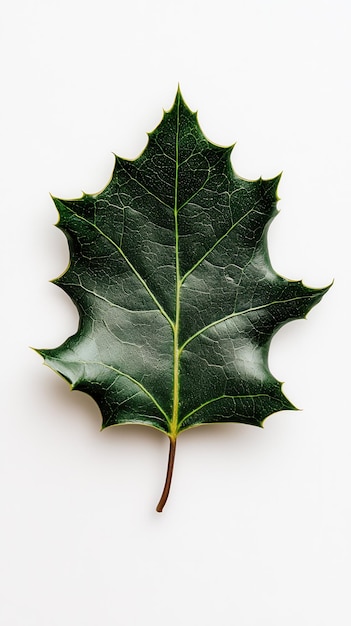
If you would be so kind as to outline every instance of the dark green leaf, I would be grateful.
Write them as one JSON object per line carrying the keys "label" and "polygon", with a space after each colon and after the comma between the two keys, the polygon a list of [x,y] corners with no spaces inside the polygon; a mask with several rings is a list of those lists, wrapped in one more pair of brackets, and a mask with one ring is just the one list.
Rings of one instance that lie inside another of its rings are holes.
{"label": "dark green leaf", "polygon": [[212,145],[202,134],[195,114],[189,110],[178,91],[174,105],[150,137],[146,149],[136,160],[130,161],[117,157],[111,181],[102,193],[73,200],[54,200],[60,215],[59,227],[68,237],[71,261],[66,273],[55,282],[70,295],[79,310],[80,322],[78,332],[57,349],[40,350],[47,364],[68,380],[73,387],[91,395],[100,407],[104,427],[114,424],[137,423],[155,427],[168,435],[174,450],[176,437],[183,430],[202,424],[217,422],[240,422],[260,426],[267,416],[280,410],[293,408],[268,368],[268,351],[272,336],[286,321],[304,317],[328,289],[311,289],[299,282],[286,280],[272,269],[267,250],[267,229],[276,212],[278,179],[246,181],[234,172],[230,161],[231,149]]}

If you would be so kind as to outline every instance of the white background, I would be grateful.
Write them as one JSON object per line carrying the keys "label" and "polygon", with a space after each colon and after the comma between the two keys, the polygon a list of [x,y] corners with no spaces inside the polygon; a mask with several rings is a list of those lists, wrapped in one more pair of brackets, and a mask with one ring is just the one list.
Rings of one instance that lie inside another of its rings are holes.
{"label": "white background", "polygon": [[[217,0],[213,2],[189,0],[98,0],[4,0],[1,15],[1,202],[1,401],[0,444],[0,624],[4,626],[291,626],[350,626],[350,580],[351,471],[349,390],[350,320],[350,47],[351,10],[349,0]],[[234,424],[197,428],[180,436],[170,499],[163,514],[153,511],[163,486],[168,450],[168,439],[150,428],[128,426],[100,431],[100,414],[93,400],[79,392],[71,393],[67,384],[41,363],[41,359],[27,347],[55,347],[76,330],[78,316],[68,297],[48,280],[63,272],[69,259],[64,235],[52,226],[58,216],[49,195],[76,197],[83,191],[94,193],[105,186],[111,173],[114,153],[134,159],[146,144],[147,135],[161,119],[162,109],[171,107],[179,80],[187,104],[198,113],[203,132],[214,142],[224,145],[238,142],[232,157],[236,171],[245,178],[271,177],[284,170],[279,190],[281,212],[270,228],[269,243],[272,264],[280,274],[318,288],[336,279],[331,290],[305,320],[287,324],[274,338],[270,353],[270,367],[277,378],[285,381],[285,394],[304,411],[279,413],[266,419],[264,430]]]}

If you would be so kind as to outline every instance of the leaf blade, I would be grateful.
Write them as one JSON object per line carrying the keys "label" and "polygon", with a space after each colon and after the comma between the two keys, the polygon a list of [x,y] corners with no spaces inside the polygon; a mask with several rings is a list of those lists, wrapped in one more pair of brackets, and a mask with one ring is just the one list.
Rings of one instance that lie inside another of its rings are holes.
{"label": "leaf blade", "polygon": [[102,414],[103,426],[131,423],[140,423],[157,428],[174,441],[179,433],[194,426],[217,422],[239,422],[260,426],[272,412],[295,408],[282,392],[282,386],[269,371],[268,354],[271,337],[287,321],[304,317],[329,289],[310,289],[298,281],[290,281],[278,275],[272,267],[268,254],[267,233],[271,221],[277,213],[277,191],[280,175],[270,180],[247,181],[236,174],[231,165],[232,147],[221,147],[210,142],[202,133],[195,114],[188,108],[178,90],[174,104],[149,137],[147,147],[137,159],[129,161],[117,156],[111,180],[101,193],[72,200],[54,199],[60,218],[58,226],[67,235],[70,251],[70,266],[55,282],[66,291],[78,308],[80,320],[78,331],[58,348],[39,351],[49,366],[67,379],[74,388],[87,392],[97,401]]}

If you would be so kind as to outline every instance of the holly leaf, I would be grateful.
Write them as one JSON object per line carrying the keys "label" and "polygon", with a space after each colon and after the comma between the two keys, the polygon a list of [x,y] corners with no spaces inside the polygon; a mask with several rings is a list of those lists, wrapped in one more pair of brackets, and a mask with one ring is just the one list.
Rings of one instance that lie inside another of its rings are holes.
{"label": "holly leaf", "polygon": [[267,416],[278,411],[294,408],[269,370],[268,351],[272,335],[287,321],[304,317],[328,289],[310,289],[298,281],[290,281],[275,273],[270,262],[267,247],[267,229],[276,212],[278,177],[268,180],[247,181],[234,172],[230,161],[232,147],[224,148],[210,143],[202,133],[195,114],[189,110],[178,90],[174,104],[151,134],[146,149],[134,162],[117,157],[111,180],[103,192],[71,200],[54,199],[60,217],[58,226],[66,234],[70,251],[70,264],[65,273],[55,281],[71,298],[79,311],[80,323],[76,333],[56,349],[39,350],[46,364],[66,379],[73,388],[87,393],[95,399],[102,413],[103,427],[119,424],[142,424],[156,428],[170,437],[170,453],[165,487],[157,511],[162,510],[169,492],[177,437],[180,432],[196,426],[218,422],[237,422],[260,426]]}

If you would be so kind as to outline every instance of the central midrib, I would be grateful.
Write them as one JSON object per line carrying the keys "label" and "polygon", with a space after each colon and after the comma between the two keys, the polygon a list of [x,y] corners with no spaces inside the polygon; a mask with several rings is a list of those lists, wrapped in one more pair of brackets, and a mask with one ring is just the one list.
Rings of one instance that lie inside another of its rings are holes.
{"label": "central midrib", "polygon": [[170,425],[170,438],[175,441],[178,431],[179,395],[179,359],[180,355],[179,346],[180,303],[180,297],[181,281],[179,261],[179,244],[178,221],[178,186],[179,164],[179,113],[180,99],[178,94],[177,104],[176,139],[175,146],[176,155],[175,164],[175,176],[174,199],[174,217],[175,239],[175,258],[176,280],[176,293],[175,320],[173,328],[173,402],[172,417]]}

